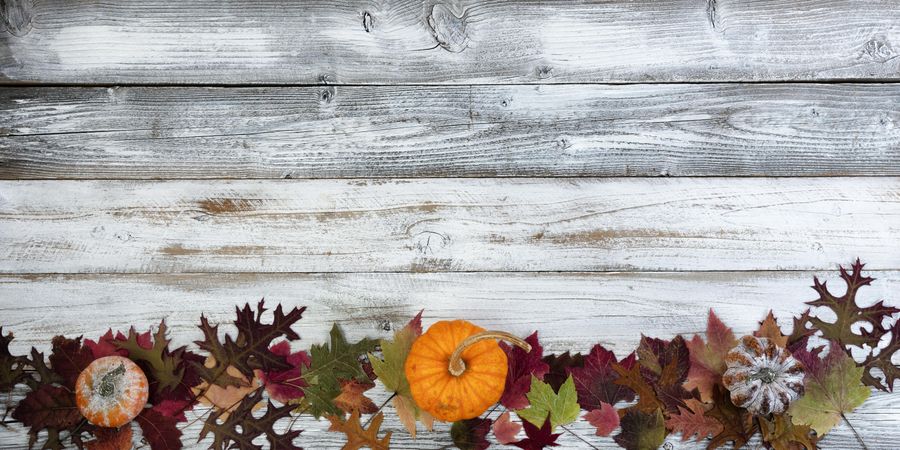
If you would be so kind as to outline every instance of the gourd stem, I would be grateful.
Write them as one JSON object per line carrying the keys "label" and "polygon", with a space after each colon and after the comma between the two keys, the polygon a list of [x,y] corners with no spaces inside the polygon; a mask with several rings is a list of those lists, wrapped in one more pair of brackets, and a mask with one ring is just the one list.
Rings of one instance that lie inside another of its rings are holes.
{"label": "gourd stem", "polygon": [[449,362],[449,371],[452,376],[460,376],[465,372],[466,368],[465,362],[461,358],[462,353],[469,347],[480,341],[491,339],[496,340],[505,340],[521,348],[527,352],[531,352],[531,345],[515,335],[501,331],[484,331],[472,335],[468,337],[459,344],[451,355]]}

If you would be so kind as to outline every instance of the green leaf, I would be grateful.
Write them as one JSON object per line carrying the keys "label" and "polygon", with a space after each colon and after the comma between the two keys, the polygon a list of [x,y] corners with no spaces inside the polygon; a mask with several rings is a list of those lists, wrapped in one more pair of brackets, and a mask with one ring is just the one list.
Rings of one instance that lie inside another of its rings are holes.
{"label": "green leaf", "polygon": [[652,414],[644,413],[639,410],[629,408],[620,420],[621,432],[614,437],[615,442],[627,450],[650,450],[659,448],[663,443],[666,436],[666,432],[662,410],[658,409]]}
{"label": "green leaf", "polygon": [[569,376],[556,394],[550,385],[533,376],[532,377],[531,389],[527,395],[530,404],[529,408],[517,411],[518,416],[538,427],[542,426],[549,415],[552,432],[556,426],[569,424],[579,418],[580,407],[577,401],[577,394],[573,379]]}
{"label": "green leaf", "polygon": [[807,376],[805,394],[792,404],[788,412],[792,417],[793,423],[799,425],[808,425],[816,431],[820,436],[826,433],[839,423],[843,415],[853,410],[864,402],[871,393],[870,389],[862,384],[863,368],[857,367],[856,363],[837,346],[832,346],[827,360],[828,364],[824,371],[817,376]]}
{"label": "green leaf", "polygon": [[335,324],[330,332],[331,344],[314,344],[310,349],[311,364],[308,370],[303,372],[302,377],[309,385],[303,388],[306,399],[309,403],[309,412],[317,418],[325,414],[343,415],[342,411],[334,405],[333,400],[341,393],[340,380],[368,379],[360,363],[360,357],[375,349],[376,341],[369,339],[365,339],[353,344],[348,343],[341,329]]}

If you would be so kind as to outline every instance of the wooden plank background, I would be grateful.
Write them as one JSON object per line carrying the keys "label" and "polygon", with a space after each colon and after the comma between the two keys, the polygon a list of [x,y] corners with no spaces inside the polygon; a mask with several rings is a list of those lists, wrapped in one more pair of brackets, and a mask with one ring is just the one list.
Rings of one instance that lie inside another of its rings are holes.
{"label": "wooden plank background", "polygon": [[[323,339],[332,321],[340,322],[351,337],[384,337],[423,307],[427,323],[459,316],[524,335],[537,328],[549,351],[586,350],[598,340],[622,356],[636,345],[641,332],[656,336],[702,333],[707,309],[713,308],[739,333],[749,332],[770,308],[785,322],[813,298],[812,276],[834,279],[836,266],[861,256],[878,279],[861,300],[900,304],[900,11],[894,0],[672,0],[538,1],[532,0],[406,1],[190,1],[0,0],[0,324],[16,333],[13,350],[47,349],[52,334],[97,336],[110,327],[151,326],[166,318],[176,344],[189,344],[199,333],[194,327],[200,312],[227,322],[235,304],[260,299],[310,307],[299,330],[307,342]],[[850,417],[871,449],[893,449],[900,438],[900,396],[876,393]],[[395,430],[393,449],[442,449],[450,444],[445,425],[412,441],[388,412],[385,429]],[[343,443],[321,423],[303,421],[300,443],[312,449],[338,449]],[[841,424],[822,441],[825,449],[859,448],[848,426]],[[0,428],[0,449],[20,449],[27,440],[22,427]],[[599,449],[616,447],[580,423],[573,428]],[[669,436],[666,449],[704,449]],[[563,448],[588,448],[570,435],[561,436]],[[208,445],[185,438],[188,449]]]}

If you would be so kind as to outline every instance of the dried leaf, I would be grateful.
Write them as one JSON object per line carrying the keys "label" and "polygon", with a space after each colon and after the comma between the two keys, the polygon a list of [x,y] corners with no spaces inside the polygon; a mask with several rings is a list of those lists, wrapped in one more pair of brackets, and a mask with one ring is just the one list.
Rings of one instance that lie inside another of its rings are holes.
{"label": "dried leaf", "polygon": [[658,399],[656,392],[652,386],[650,386],[641,374],[641,368],[639,362],[628,368],[626,368],[618,364],[613,365],[613,369],[620,376],[614,382],[627,387],[636,393],[638,398],[637,404],[631,407],[644,413],[649,414],[664,406],[662,402]]}
{"label": "dried leaf", "polygon": [[360,422],[360,415],[358,411],[354,411],[346,421],[337,416],[327,416],[331,424],[329,431],[344,433],[349,441],[342,448],[342,450],[359,450],[365,446],[373,450],[389,450],[391,432],[385,433],[384,437],[379,440],[378,435],[383,419],[383,413],[379,413],[371,419],[371,423],[368,429],[363,428]]}
{"label": "dried leaf", "polygon": [[506,445],[517,441],[517,435],[524,428],[521,424],[512,421],[510,413],[507,411],[500,415],[497,420],[493,423],[492,428],[493,433],[499,444]]}
{"label": "dried leaf", "polygon": [[3,334],[3,328],[0,326],[0,392],[10,392],[14,386],[25,381],[29,377],[26,371],[27,363],[27,358],[20,356],[15,356],[10,353],[9,346],[14,337],[12,333]]}
{"label": "dried leaf", "polygon": [[579,353],[571,354],[568,351],[559,355],[553,354],[545,356],[542,360],[549,366],[549,371],[542,379],[557,391],[570,375],[571,369],[584,366],[584,356]]}
{"label": "dried leaf", "polygon": [[557,426],[569,424],[578,419],[580,408],[577,402],[577,393],[571,376],[564,382],[556,393],[550,385],[533,376],[532,377],[532,386],[527,396],[530,406],[526,409],[517,411],[519,417],[535,425],[542,424],[549,418],[552,432]]}
{"label": "dried leaf", "polygon": [[226,417],[223,410],[216,410],[212,412],[205,422],[200,434],[200,440],[204,439],[209,433],[213,433],[213,443],[211,448],[218,450],[224,450],[232,448],[249,449],[262,449],[263,447],[252,443],[255,439],[263,437],[268,441],[268,448],[283,450],[303,450],[292,442],[302,432],[298,430],[289,430],[282,434],[278,434],[273,427],[280,419],[290,416],[294,406],[289,404],[277,408],[271,401],[267,402],[266,413],[261,417],[253,417],[253,411],[262,400],[263,389],[259,388],[245,398]]}
{"label": "dried leaf", "polygon": [[89,450],[132,450],[133,446],[133,433],[130,424],[117,429],[113,428],[99,428],[94,431],[95,439],[90,441],[85,442],[85,447]]}
{"label": "dried leaf", "polygon": [[274,370],[266,372],[258,369],[254,371],[265,387],[266,391],[272,399],[282,403],[286,403],[302,398],[304,394],[302,389],[308,385],[302,378],[302,372],[310,367],[311,360],[307,352],[301,351],[291,353],[289,341],[282,341],[269,348],[271,352],[277,355],[285,357],[286,361],[291,367],[285,370]]}
{"label": "dried leaf", "polygon": [[[231,411],[237,408],[243,399],[254,392],[258,389],[259,383],[256,378],[249,380],[234,367],[230,367],[226,370],[229,375],[241,378],[246,384],[246,386],[232,386],[224,387],[214,384],[210,384],[205,381],[193,389],[198,398],[200,403],[214,407],[216,410],[221,412],[220,418],[223,420],[227,418]],[[207,358],[206,367],[213,367],[217,364],[211,356]]]}
{"label": "dried leaf", "polygon": [[807,450],[815,450],[817,439],[812,433],[811,427],[804,425],[797,425],[793,424],[790,417],[786,415],[774,415],[771,420],[760,415],[759,422],[763,441],[775,450],[799,450],[801,446]]}
{"label": "dried leaf", "polygon": [[636,409],[628,409],[621,419],[621,432],[614,437],[615,442],[627,450],[643,450],[656,449],[660,447],[665,439],[666,433],[663,414],[661,409],[657,409],[652,413],[645,413]]}
{"label": "dried leaf", "polygon": [[694,336],[692,340],[685,342],[690,354],[690,367],[684,387],[688,390],[697,388],[703,401],[711,400],[713,393],[713,386],[721,383],[721,378],[727,368],[725,362],[725,355],[739,343],[732,332],[710,309],[708,317],[706,336],[706,342],[698,335]]}
{"label": "dried leaf", "polygon": [[785,348],[788,346],[788,336],[784,335],[779,325],[778,324],[773,312],[770,310],[765,319],[761,322],[758,330],[753,333],[754,336],[768,339],[780,347]]}
{"label": "dried leaf", "polygon": [[700,442],[708,437],[717,435],[723,431],[722,424],[714,418],[705,414],[707,410],[707,406],[697,400],[693,399],[686,402],[686,408],[679,407],[679,413],[672,415],[665,421],[666,427],[675,433],[682,433],[682,441],[687,441],[696,435],[696,441]]}
{"label": "dried leaf", "polygon": [[178,450],[182,448],[182,444],[181,440],[182,432],[177,426],[177,419],[173,417],[161,414],[154,408],[144,409],[135,420],[140,427],[142,432],[143,438],[149,443],[151,450]]}
{"label": "dried leaf", "polygon": [[169,348],[170,341],[167,337],[167,327],[163,320],[149,342],[144,333],[137,333],[133,327],[129,330],[128,335],[124,340],[116,340],[112,343],[119,348],[126,351],[129,358],[135,361],[144,371],[150,383],[151,396],[150,401],[156,403],[160,402],[165,398],[184,400],[191,400],[190,387],[200,382],[194,375],[189,382],[185,380],[190,363],[202,361],[202,357],[187,351],[185,346],[173,350]]}
{"label": "dried leaf", "polygon": [[350,380],[354,379],[363,380],[368,378],[359,361],[362,356],[374,349],[376,342],[369,339],[365,339],[353,344],[348,343],[339,327],[335,324],[330,332],[331,344],[315,344],[311,346],[310,353],[312,362],[310,368],[303,373],[303,378],[309,386],[303,387],[305,398],[309,403],[309,412],[317,418],[325,414],[336,415],[343,415],[342,411],[332,401],[341,394],[340,380]]}
{"label": "dried leaf", "polygon": [[699,398],[698,391],[690,392],[683,387],[690,367],[690,353],[682,336],[677,336],[673,341],[668,341],[642,336],[641,342],[636,352],[638,356],[641,375],[647,383],[655,391],[657,399],[664,405],[664,409],[669,413],[678,413],[678,407],[685,407],[685,400],[692,398]]}
{"label": "dried leaf", "polygon": [[57,336],[52,339],[52,350],[49,358],[50,366],[56,374],[62,378],[62,384],[70,390],[74,390],[75,383],[79,375],[94,359],[90,349],[82,346],[81,337],[73,339],[69,339],[62,336]]}
{"label": "dried leaf", "polygon": [[872,391],[861,383],[863,371],[841,348],[839,344],[833,343],[823,365],[824,370],[807,372],[805,394],[792,404],[788,412],[792,417],[793,424],[808,425],[820,435],[824,435],[840,422],[843,415],[861,405],[869,396]]}
{"label": "dried leaf", "polygon": [[[873,352],[868,355],[862,364],[864,371],[862,381],[865,385],[874,387],[883,391],[893,392],[893,387],[896,380],[900,379],[900,366],[893,363],[893,356],[900,351],[900,320],[896,320],[892,326],[884,331],[891,333],[891,337],[885,347],[878,349],[877,353]],[[872,372],[877,369],[884,375],[883,379]]]}
{"label": "dried leaf", "polygon": [[714,436],[708,445],[706,449],[715,449],[729,441],[733,442],[734,448],[742,448],[757,431],[757,426],[752,414],[746,410],[735,406],[731,400],[729,392],[721,385],[714,386],[713,407],[704,414],[717,420],[722,426],[722,431]]}
{"label": "dried leaf", "polygon": [[586,414],[585,418],[590,424],[596,428],[596,435],[605,437],[610,435],[620,424],[620,418],[615,408],[611,405],[606,403],[602,403],[599,409],[595,409]]}
{"label": "dried leaf", "polygon": [[377,412],[378,408],[371,399],[363,394],[375,385],[370,380],[361,381],[355,380],[340,380],[341,392],[333,401],[337,407],[346,412],[350,413],[354,410],[358,410],[361,414],[371,414]]}
{"label": "dried leaf", "polygon": [[589,411],[596,409],[602,409],[603,404],[615,405],[619,401],[633,401],[635,394],[630,388],[614,382],[619,376],[613,369],[615,363],[627,369],[631,368],[635,363],[635,353],[630,354],[618,362],[614,353],[597,344],[593,346],[590,352],[584,359],[584,367],[574,367],[568,369],[572,376],[577,390],[579,403],[582,409]]}
{"label": "dried leaf", "polygon": [[[869,285],[874,279],[862,276],[863,265],[858,259],[851,267],[851,272],[847,272],[844,267],[840,267],[840,276],[847,286],[847,290],[843,296],[836,296],[829,292],[825,282],[821,282],[815,277],[813,289],[820,295],[818,299],[807,303],[808,305],[826,307],[832,310],[836,317],[836,321],[832,323],[825,322],[817,317],[811,317],[809,321],[813,327],[821,331],[825,338],[839,343],[844,347],[851,345],[857,346],[868,345],[875,348],[884,332],[882,328],[882,322],[900,309],[883,305],[883,300],[869,307],[860,307],[856,302],[856,294],[861,287]],[[858,334],[853,332],[852,326],[861,322],[868,324],[872,327],[874,331]]]}
{"label": "dried leaf", "polygon": [[538,333],[534,332],[524,340],[531,345],[531,351],[527,352],[516,346],[511,346],[503,342],[499,344],[507,355],[508,367],[506,382],[503,394],[500,400],[500,404],[512,410],[524,408],[528,406],[526,395],[531,388],[532,376],[542,379],[549,372],[549,365],[542,360],[543,354],[543,349],[538,340]]}
{"label": "dried leaf", "polygon": [[491,419],[483,418],[476,418],[454,422],[450,431],[451,438],[455,446],[462,450],[485,450],[490,446],[490,442],[486,438],[491,429]]}
{"label": "dried leaf", "polygon": [[74,394],[62,387],[50,385],[42,385],[37,390],[29,392],[12,413],[12,418],[20,421],[24,425],[31,428],[32,433],[45,429],[67,430],[74,427],[82,421],[82,417],[76,406]]}
{"label": "dried leaf", "polygon": [[416,421],[421,422],[426,430],[431,431],[433,427],[434,418],[426,412],[419,409],[412,398],[398,395],[391,401],[396,411],[399,420],[415,439],[416,435]]}
{"label": "dried leaf", "polygon": [[525,450],[541,450],[547,447],[556,447],[560,445],[555,442],[561,434],[553,434],[549,418],[540,428],[527,421],[523,422],[523,427],[527,438],[516,442],[510,444]]}

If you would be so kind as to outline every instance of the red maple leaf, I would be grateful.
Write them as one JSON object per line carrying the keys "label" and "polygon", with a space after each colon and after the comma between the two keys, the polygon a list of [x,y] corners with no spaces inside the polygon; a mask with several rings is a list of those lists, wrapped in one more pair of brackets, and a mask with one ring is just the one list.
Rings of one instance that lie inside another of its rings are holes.
{"label": "red maple leaf", "polygon": [[182,432],[177,426],[177,418],[162,414],[154,408],[149,408],[144,410],[137,416],[135,420],[141,428],[144,439],[149,443],[151,450],[178,450],[182,448],[181,436]]}
{"label": "red maple leaf", "polygon": [[455,446],[462,450],[484,450],[488,448],[490,444],[486,437],[491,429],[492,420],[487,418],[480,418],[476,418],[455,422],[451,428],[451,438]]}
{"label": "red maple leaf", "polygon": [[703,400],[708,401],[712,398],[714,385],[721,384],[721,378],[727,368],[725,362],[725,355],[739,343],[732,332],[710,309],[707,323],[706,342],[698,335],[694,336],[692,340],[686,342],[690,355],[690,367],[684,388],[690,389],[697,388]]}
{"label": "red maple leaf", "polygon": [[602,403],[600,409],[595,409],[586,414],[584,418],[593,426],[596,428],[596,436],[608,436],[620,425],[620,418],[615,408],[611,405],[606,403]]}
{"label": "red maple leaf", "polygon": [[63,387],[50,385],[41,385],[38,389],[28,393],[24,399],[20,402],[12,413],[12,417],[31,428],[31,432],[36,433],[43,429],[65,430],[73,427],[81,421],[82,417],[76,406],[74,394],[70,391]]}
{"label": "red maple leaf", "polygon": [[541,450],[547,447],[556,447],[560,445],[556,441],[560,434],[551,434],[552,429],[548,418],[540,429],[528,421],[523,421],[524,430],[527,437],[517,442],[510,444],[525,450]]}
{"label": "red maple leaf", "polygon": [[572,375],[578,395],[578,402],[583,409],[589,411],[602,408],[603,403],[614,405],[620,401],[633,401],[635,395],[634,391],[623,385],[614,382],[619,376],[613,369],[613,365],[617,364],[626,369],[630,369],[635,363],[635,354],[631,353],[620,361],[617,361],[614,353],[606,349],[601,344],[596,344],[584,359],[583,367],[575,367],[567,368],[568,372]]}
{"label": "red maple leaf", "polygon": [[526,352],[521,348],[509,345],[504,342],[499,343],[501,347],[507,355],[508,367],[505,389],[500,401],[503,406],[513,410],[525,408],[529,403],[525,395],[530,391],[532,375],[540,379],[549,372],[549,365],[542,360],[543,354],[543,349],[538,340],[538,333],[536,331],[525,339],[532,347],[530,352]]}
{"label": "red maple leaf", "polygon": [[271,398],[282,403],[285,403],[304,397],[303,387],[309,386],[302,377],[302,372],[310,367],[311,359],[306,351],[291,352],[289,341],[282,341],[268,348],[272,353],[284,357],[286,361],[291,367],[285,370],[274,370],[268,371],[256,370],[257,375]]}

